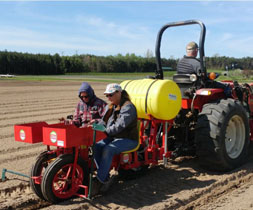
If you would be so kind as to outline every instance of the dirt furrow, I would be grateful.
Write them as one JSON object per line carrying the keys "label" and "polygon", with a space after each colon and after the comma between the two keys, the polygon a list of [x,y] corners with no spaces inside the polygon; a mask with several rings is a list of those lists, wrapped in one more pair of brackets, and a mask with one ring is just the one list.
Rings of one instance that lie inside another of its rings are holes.
{"label": "dirt furrow", "polygon": [[[50,205],[51,204],[47,202],[40,199],[34,195],[27,181],[11,187],[3,189],[0,189],[0,208],[4,210],[4,209],[8,210],[13,209],[17,209],[21,210],[26,209],[26,210],[31,209],[39,209]],[[9,200],[9,204],[6,204],[2,202],[4,200]]]}
{"label": "dirt furrow", "polygon": [[[47,210],[96,209],[186,209],[232,209],[226,207],[226,202],[231,201],[226,198],[235,192],[235,196],[239,195],[238,189],[245,187],[241,192],[248,192],[246,189],[250,190],[251,183],[253,180],[253,158],[251,154],[248,160],[248,163],[236,170],[226,173],[219,173],[211,172],[201,169],[197,164],[197,159],[192,157],[178,158],[165,167],[161,164],[130,180],[119,177],[111,188],[108,193],[97,197],[91,201],[79,198],[70,199],[56,205],[52,205],[39,199],[32,192],[29,186],[28,178],[6,173],[8,179],[4,182],[0,182],[0,209],[43,209]],[[52,82],[34,82],[12,81],[4,81],[0,83],[1,102],[0,103],[0,142],[1,146],[0,151],[0,171],[4,168],[22,173],[28,175],[31,167],[40,153],[46,149],[46,146],[41,143],[32,145],[14,141],[14,125],[33,122],[44,121],[50,124],[57,123],[59,118],[73,113],[76,104],[78,100],[77,95],[81,82],[68,81]],[[91,83],[93,86],[97,95],[104,98],[103,93],[106,83]],[[246,206],[253,206],[250,202]]]}
{"label": "dirt furrow", "polygon": [[16,107],[16,109],[12,109],[8,110],[6,108],[4,112],[2,112],[0,110],[0,114],[4,118],[0,119],[1,120],[7,119],[4,117],[5,115],[9,117],[13,115],[13,116],[17,116],[17,112],[18,113],[21,111],[22,111],[22,115],[23,113],[32,112],[42,111],[42,112],[50,109],[51,111],[61,109],[67,109],[71,108],[74,109],[75,107],[74,103],[70,103],[68,104],[64,103],[63,105],[55,104],[50,104],[44,105],[38,104],[30,106],[24,106],[26,107],[21,109],[23,110],[20,110],[20,107]]}
{"label": "dirt furrow", "polygon": [[[46,146],[41,143],[31,144],[25,144],[21,142],[20,143],[21,146],[19,146],[15,148],[16,147],[11,147],[7,149],[5,149],[1,148],[0,151],[0,155],[3,155],[12,153],[16,153],[16,152],[28,150],[37,148],[43,146],[45,147]],[[16,141],[15,144],[17,143]],[[0,159],[1,161],[1,157]],[[13,139],[12,140],[13,142]]]}
{"label": "dirt furrow", "polygon": [[24,99],[20,101],[11,102],[9,103],[5,103],[4,105],[0,105],[2,114],[3,113],[9,111],[7,110],[12,110],[16,108],[31,108],[39,106],[40,107],[51,105],[61,105],[67,103],[73,102],[77,102],[78,100],[77,98],[71,97],[67,97],[69,98],[64,97],[57,100],[53,100],[49,98],[40,98],[36,100],[30,100]]}
{"label": "dirt furrow", "polygon": [[228,194],[232,192],[234,190],[239,188],[247,183],[252,183],[253,179],[253,175],[252,173],[253,169],[249,171],[243,171],[235,175],[233,175],[227,179],[219,182],[214,185],[216,186],[211,186],[210,189],[205,190],[202,192],[198,192],[198,194],[195,194],[194,199],[185,206],[182,208],[177,208],[180,209],[205,209],[205,207],[203,208],[201,207],[216,200],[222,195]]}
{"label": "dirt furrow", "polygon": [[[208,179],[211,180],[218,176],[221,178],[219,180],[206,185],[201,188],[194,187],[188,183],[192,189],[190,189],[179,180],[184,180],[178,176],[179,174],[192,179],[201,179],[207,176],[204,174],[195,172],[191,174],[185,173],[187,169],[183,166],[183,173],[178,166],[174,169],[164,168],[161,166],[160,168],[156,167],[146,174],[134,180],[128,180],[118,181],[106,195],[100,196],[93,200],[90,204],[85,200],[78,198],[64,202],[58,205],[51,205],[42,209],[52,209],[56,210],[65,209],[200,209],[201,205],[211,202],[217,198],[221,194],[225,192],[229,192],[245,183],[253,180],[252,170],[250,171],[242,169],[226,175],[220,175],[214,174]],[[177,184],[178,188],[174,188]],[[192,191],[191,195],[188,191]],[[189,164],[193,164],[190,161]],[[245,166],[246,169],[249,166]]]}
{"label": "dirt furrow", "polygon": [[38,155],[38,154],[37,150],[36,152],[32,152],[25,154],[19,154],[13,155],[9,155],[9,157],[2,158],[0,161],[0,166],[3,163],[17,162],[15,161],[22,159],[24,160],[28,158],[29,157],[34,157]]}
{"label": "dirt furrow", "polygon": [[14,120],[17,121],[20,119],[24,119],[31,118],[35,119],[40,117],[41,116],[53,115],[57,115],[62,114],[67,112],[70,113],[74,113],[74,111],[72,107],[68,108],[58,109],[55,110],[58,110],[52,113],[52,111],[51,109],[42,111],[32,111],[28,113],[20,113],[19,115],[9,116],[4,119],[5,120],[0,120],[0,128],[5,127],[6,127],[6,122]]}

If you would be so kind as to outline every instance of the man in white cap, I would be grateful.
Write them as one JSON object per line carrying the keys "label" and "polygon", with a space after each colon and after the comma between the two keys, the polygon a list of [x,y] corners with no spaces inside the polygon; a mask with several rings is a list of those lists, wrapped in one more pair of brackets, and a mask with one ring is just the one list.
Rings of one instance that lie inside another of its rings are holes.
{"label": "man in white cap", "polygon": [[185,56],[178,62],[177,69],[177,74],[193,74],[200,75],[201,68],[200,63],[200,61],[196,58],[198,53],[198,46],[195,42],[191,42],[187,44],[186,49],[186,56]]}
{"label": "man in white cap", "polygon": [[135,107],[130,100],[128,93],[124,89],[123,91],[119,84],[114,83],[107,85],[104,95],[107,97],[111,104],[107,105],[105,113],[101,120],[97,123],[105,126],[105,133],[107,134],[107,138],[103,139],[95,144],[94,153],[94,158],[97,168],[97,176],[93,183],[92,196],[100,192],[98,191],[106,191],[110,185],[111,181],[109,178],[109,173],[113,157],[115,155],[122,153],[122,152],[131,150],[137,147],[139,139],[138,140],[137,117],[137,112]]}

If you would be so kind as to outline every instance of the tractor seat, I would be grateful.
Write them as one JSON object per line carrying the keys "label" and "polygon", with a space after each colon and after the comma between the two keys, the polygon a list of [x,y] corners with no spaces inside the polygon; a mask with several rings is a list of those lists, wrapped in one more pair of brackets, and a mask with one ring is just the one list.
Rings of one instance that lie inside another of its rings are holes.
{"label": "tractor seat", "polygon": [[173,81],[178,84],[183,84],[187,85],[185,84],[193,85],[196,81],[197,80],[193,81],[194,74],[176,74],[174,75],[173,76]]}
{"label": "tractor seat", "polygon": [[[188,99],[189,97],[189,96],[185,94],[189,89],[195,87],[196,85],[196,81],[197,79],[195,75],[191,74],[176,74],[174,75],[173,76],[173,80],[179,87],[181,92],[182,98]],[[195,76],[195,81],[194,79]]]}
{"label": "tractor seat", "polygon": [[133,149],[128,151],[122,152],[124,154],[133,152],[138,150],[139,149],[141,140],[140,135],[140,130],[141,122],[139,119],[137,122],[137,127],[139,132],[137,133],[139,133],[138,138],[139,139],[138,142],[137,146]]}
{"label": "tractor seat", "polygon": [[137,145],[134,149],[127,151],[121,152],[124,154],[133,152],[138,150],[140,146],[140,142],[141,138],[140,137]]}

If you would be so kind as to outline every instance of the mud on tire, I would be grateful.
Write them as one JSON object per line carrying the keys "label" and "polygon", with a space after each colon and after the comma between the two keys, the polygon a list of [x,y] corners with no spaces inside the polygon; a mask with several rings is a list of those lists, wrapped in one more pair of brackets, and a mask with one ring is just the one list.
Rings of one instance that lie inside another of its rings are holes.
{"label": "mud on tire", "polygon": [[199,159],[199,164],[206,169],[220,171],[228,171],[237,167],[243,164],[246,159],[248,152],[250,140],[249,139],[249,122],[246,111],[240,103],[241,102],[231,99],[227,99],[215,103],[211,103],[204,105],[202,111],[199,115],[195,132],[196,152]]}

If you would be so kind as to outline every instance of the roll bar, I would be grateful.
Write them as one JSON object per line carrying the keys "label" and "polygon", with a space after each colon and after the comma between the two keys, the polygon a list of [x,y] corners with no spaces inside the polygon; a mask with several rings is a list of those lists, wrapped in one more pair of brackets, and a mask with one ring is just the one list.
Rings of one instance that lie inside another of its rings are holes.
{"label": "roll bar", "polygon": [[172,22],[167,24],[162,27],[158,33],[156,42],[156,46],[155,50],[157,67],[156,72],[155,71],[156,75],[155,78],[159,79],[163,79],[163,73],[161,61],[160,49],[162,36],[165,30],[171,27],[182,26],[186,25],[199,24],[201,29],[199,43],[199,52],[200,58],[201,72],[205,74],[206,76],[206,68],[205,61],[204,46],[206,30],[205,26],[201,21],[197,20],[188,20],[186,21],[176,22]]}

